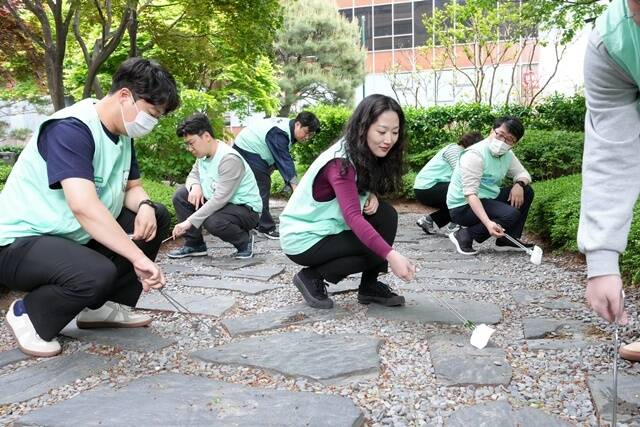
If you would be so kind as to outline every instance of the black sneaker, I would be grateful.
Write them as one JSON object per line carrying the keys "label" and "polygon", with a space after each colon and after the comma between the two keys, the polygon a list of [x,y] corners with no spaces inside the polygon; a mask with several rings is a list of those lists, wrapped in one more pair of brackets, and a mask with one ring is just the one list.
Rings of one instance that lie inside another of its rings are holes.
{"label": "black sneaker", "polygon": [[278,240],[280,237],[279,232],[274,229],[275,230],[267,231],[259,231],[260,234],[264,237],[271,240]]}
{"label": "black sneaker", "polygon": [[462,228],[457,231],[453,233],[449,234],[449,238],[454,244],[458,253],[465,255],[474,255],[478,253],[477,251],[473,249],[473,239],[470,238],[466,229]]}
{"label": "black sneaker", "polygon": [[438,229],[430,215],[425,215],[424,217],[420,218],[416,221],[416,225],[417,225],[428,235],[436,233]]}
{"label": "black sneaker", "polygon": [[333,300],[328,297],[326,288],[328,285],[321,277],[313,277],[313,274],[310,274],[309,270],[305,268],[293,276],[293,283],[301,293],[307,304],[314,308],[323,309],[329,309],[333,307]]}
{"label": "black sneaker", "polygon": [[238,249],[236,253],[232,256],[236,259],[249,259],[253,257],[254,250],[254,246],[255,238],[254,234],[250,232],[249,234],[250,238],[250,241],[246,244],[247,245],[243,248]]}
{"label": "black sneaker", "polygon": [[376,303],[385,306],[402,306],[406,303],[404,297],[393,292],[389,286],[379,281],[378,280],[375,284],[366,286],[360,286],[358,293],[358,303],[365,304]]}
{"label": "black sneaker", "polygon": [[208,255],[207,250],[206,244],[204,243],[196,247],[184,246],[173,250],[168,253],[168,257],[171,258],[176,259],[188,257],[195,257],[206,256]]}
{"label": "black sneaker", "polygon": [[[495,251],[523,251],[523,249],[517,245],[506,238],[502,237],[495,240]],[[522,244],[525,248],[530,249],[534,249],[535,245],[531,243],[522,242],[520,239],[514,239]]]}

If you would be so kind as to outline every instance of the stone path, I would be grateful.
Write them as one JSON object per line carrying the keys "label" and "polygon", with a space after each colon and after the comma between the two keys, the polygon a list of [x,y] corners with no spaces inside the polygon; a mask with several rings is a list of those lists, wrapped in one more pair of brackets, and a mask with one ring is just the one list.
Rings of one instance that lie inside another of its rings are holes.
{"label": "stone path", "polygon": [[[0,329],[0,424],[57,426],[76,425],[176,425],[409,426],[587,426],[608,425],[611,415],[611,327],[597,320],[583,303],[583,270],[571,270],[558,266],[548,254],[539,268],[530,264],[525,256],[494,252],[491,240],[479,245],[480,255],[468,258],[455,253],[446,237],[426,235],[414,225],[419,214],[401,214],[395,248],[415,262],[420,270],[414,282],[403,283],[390,274],[380,278],[406,297],[406,307],[363,306],[357,303],[358,276],[327,288],[336,306],[328,311],[308,307],[290,281],[299,268],[279,250],[279,242],[257,237],[255,259],[240,261],[231,258],[232,246],[206,235],[209,257],[175,260],[166,258],[166,247],[158,259],[169,279],[165,290],[195,314],[180,313],[158,293],[145,294],[137,306],[155,319],[147,328],[79,330],[72,321],[61,333],[62,355],[51,359],[29,358],[14,348],[14,341],[5,324]],[[619,425],[640,427],[640,367],[620,361],[619,395]],[[469,344],[470,331],[441,302],[445,301],[470,321],[494,325],[496,331],[486,348],[479,350]],[[637,318],[638,292],[626,292],[631,318]],[[622,341],[628,342],[638,336],[637,325],[620,328]],[[0,300],[0,309],[6,310],[14,295]]]}

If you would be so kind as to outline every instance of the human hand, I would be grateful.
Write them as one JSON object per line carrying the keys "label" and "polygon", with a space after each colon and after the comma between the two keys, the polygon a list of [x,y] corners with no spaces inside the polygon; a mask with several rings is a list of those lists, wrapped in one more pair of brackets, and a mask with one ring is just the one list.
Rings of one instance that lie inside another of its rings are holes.
{"label": "human hand", "polygon": [[493,221],[489,221],[485,226],[487,229],[490,235],[494,237],[503,237],[504,235],[504,230],[501,225]]}
{"label": "human hand", "polygon": [[508,199],[512,207],[519,209],[523,205],[524,201],[524,191],[523,187],[518,184],[514,184],[510,192]]}
{"label": "human hand", "polygon": [[379,206],[379,202],[376,195],[372,193],[371,192],[365,204],[363,210],[364,214],[369,215],[371,215],[375,214]]}
{"label": "human hand", "polygon": [[145,256],[143,256],[134,261],[133,266],[136,274],[145,292],[147,292],[151,289],[161,289],[165,284],[165,278],[159,266]]}
{"label": "human hand", "polygon": [[173,238],[179,237],[183,235],[190,229],[192,225],[190,221],[186,220],[180,223],[179,223],[174,227],[172,235]]}
{"label": "human hand", "polygon": [[414,265],[405,257],[395,250],[392,250],[387,256],[387,260],[392,271],[396,276],[405,281],[409,281],[413,279],[415,274],[416,269]]}
{"label": "human hand", "polygon": [[585,295],[588,303],[595,312],[610,323],[617,320],[618,324],[623,325],[628,324],[628,316],[624,308],[624,302],[622,296],[622,281],[620,275],[605,275],[588,279]]}
{"label": "human hand", "polygon": [[157,222],[154,208],[145,204],[140,206],[134,221],[134,230],[132,236],[132,240],[143,240],[149,242],[155,238],[157,230]]}
{"label": "human hand", "polygon": [[198,184],[193,184],[188,194],[188,202],[195,206],[196,210],[204,204],[204,197],[201,186]]}

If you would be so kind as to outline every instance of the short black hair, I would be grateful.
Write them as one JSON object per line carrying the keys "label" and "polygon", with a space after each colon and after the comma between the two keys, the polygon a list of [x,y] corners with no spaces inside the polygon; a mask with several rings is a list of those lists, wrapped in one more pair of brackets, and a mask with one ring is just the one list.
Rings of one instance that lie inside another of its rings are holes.
{"label": "short black hair", "polygon": [[494,130],[498,128],[504,124],[507,129],[511,135],[515,137],[517,141],[521,139],[525,132],[524,127],[520,119],[514,116],[505,116],[498,118],[494,121],[493,128]]}
{"label": "short black hair", "polygon": [[470,132],[468,132],[462,135],[459,139],[458,144],[464,147],[465,148],[467,148],[476,143],[481,141],[483,138],[480,132],[474,131]]}
{"label": "short black hair", "polygon": [[195,113],[185,119],[179,124],[177,128],[176,133],[178,137],[184,137],[188,135],[196,135],[201,136],[204,132],[208,132],[212,138],[214,137],[214,133],[209,119],[207,115],[203,113]]}
{"label": "short black hair", "polygon": [[179,107],[180,101],[174,77],[161,65],[155,61],[136,57],[128,59],[121,63],[112,78],[112,84],[109,93],[112,94],[121,89],[126,88],[132,92],[134,96],[144,100],[152,105],[162,107],[165,115]]}
{"label": "short black hair", "polygon": [[313,113],[306,111],[302,111],[295,117],[294,121],[300,123],[302,127],[308,127],[309,131],[314,134],[320,132],[320,122],[318,118]]}

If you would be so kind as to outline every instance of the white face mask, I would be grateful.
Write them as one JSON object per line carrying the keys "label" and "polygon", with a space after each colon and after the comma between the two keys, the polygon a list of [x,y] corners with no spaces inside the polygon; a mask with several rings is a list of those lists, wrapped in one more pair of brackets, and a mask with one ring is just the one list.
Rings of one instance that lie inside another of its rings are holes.
{"label": "white face mask", "polygon": [[497,157],[501,156],[507,153],[512,147],[508,144],[494,137],[493,136],[489,144],[489,148],[492,154]]}
{"label": "white face mask", "polygon": [[133,104],[136,108],[137,112],[136,118],[131,122],[126,121],[124,118],[122,106],[120,106],[122,118],[126,133],[130,138],[139,138],[144,136],[151,132],[159,120],[144,111],[140,111],[132,97]]}

